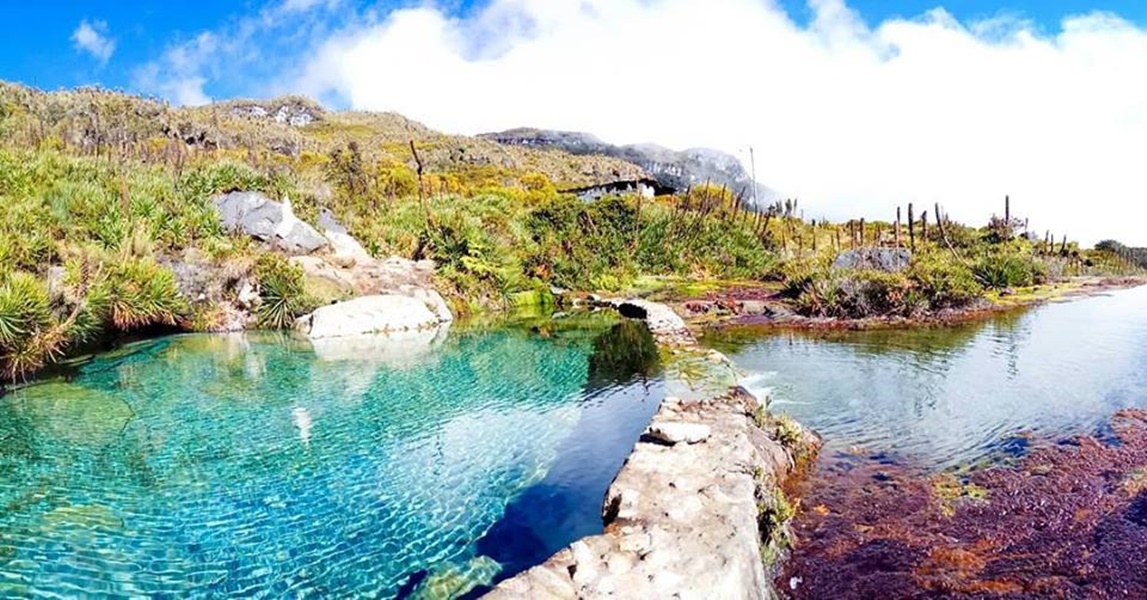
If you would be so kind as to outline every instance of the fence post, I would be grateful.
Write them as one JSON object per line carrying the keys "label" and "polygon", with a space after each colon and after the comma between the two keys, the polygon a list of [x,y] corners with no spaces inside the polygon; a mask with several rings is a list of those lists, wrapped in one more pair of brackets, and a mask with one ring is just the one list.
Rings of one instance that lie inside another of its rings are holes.
{"label": "fence post", "polygon": [[910,248],[912,252],[916,251],[915,233],[914,228],[915,223],[914,216],[914,207],[912,203],[908,203],[908,223],[910,244]]}
{"label": "fence post", "polygon": [[895,232],[895,244],[897,248],[901,248],[901,207],[898,206],[896,211]]}

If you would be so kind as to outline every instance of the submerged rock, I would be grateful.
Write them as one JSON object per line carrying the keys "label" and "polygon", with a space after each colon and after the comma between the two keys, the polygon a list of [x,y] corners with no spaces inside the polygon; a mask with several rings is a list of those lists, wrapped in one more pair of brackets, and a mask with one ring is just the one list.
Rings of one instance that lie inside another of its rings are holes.
{"label": "submerged rock", "polygon": [[911,253],[908,249],[900,248],[858,248],[844,251],[837,255],[832,266],[837,269],[856,270],[876,270],[886,272],[899,272],[905,270],[910,266],[911,258]]}
{"label": "submerged rock", "polygon": [[423,301],[411,296],[388,294],[387,295],[367,296],[348,301],[322,307],[310,314],[300,318],[295,327],[313,339],[319,339],[380,333],[407,332],[436,327],[443,322]]}

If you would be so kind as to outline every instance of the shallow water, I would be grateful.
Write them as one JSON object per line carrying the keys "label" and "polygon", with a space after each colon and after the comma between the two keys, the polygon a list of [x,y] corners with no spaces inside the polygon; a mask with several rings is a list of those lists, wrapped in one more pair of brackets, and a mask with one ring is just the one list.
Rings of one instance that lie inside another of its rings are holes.
{"label": "shallow water", "polygon": [[856,332],[755,334],[747,331],[719,334],[708,341],[728,354],[748,374],[744,383],[751,391],[770,398],[773,411],[787,413],[824,435],[827,451],[886,455],[888,460],[938,468],[1023,451],[1028,438],[1078,433],[1103,435],[1111,414],[1124,407],[1147,407],[1147,287],[1069,302],[1052,304],[982,323],[952,328]]}
{"label": "shallow water", "polygon": [[1038,308],[963,327],[893,331],[765,334],[751,331],[726,332],[711,340],[748,372],[745,385],[770,398],[773,411],[789,413],[824,436],[825,447],[809,478],[792,484],[801,506],[791,529],[794,550],[775,583],[785,596],[795,598],[1140,598],[1147,594],[1146,513],[1147,399],[1147,287]]}
{"label": "shallow water", "polygon": [[140,343],[80,365],[72,375],[38,383],[0,397],[0,595],[123,596],[452,596],[510,575],[600,527],[599,507],[606,487],[655,409],[664,390],[646,354],[629,360],[615,347],[632,348],[632,327],[621,326],[543,334],[517,329],[454,334],[426,342],[317,346],[296,338],[275,335],[181,336]]}

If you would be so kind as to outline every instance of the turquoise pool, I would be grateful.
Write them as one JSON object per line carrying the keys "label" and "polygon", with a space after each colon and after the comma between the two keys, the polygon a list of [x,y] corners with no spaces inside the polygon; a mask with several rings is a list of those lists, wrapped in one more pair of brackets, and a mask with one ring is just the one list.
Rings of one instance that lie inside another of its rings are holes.
{"label": "turquoise pool", "polygon": [[623,324],[549,331],[515,328],[445,335],[432,339],[319,346],[287,335],[178,336],[137,344],[83,363],[70,374],[24,387],[0,398],[0,596],[290,596],[451,597],[473,592],[539,561],[576,538],[600,530],[599,508],[604,491],[664,394],[645,332]]}

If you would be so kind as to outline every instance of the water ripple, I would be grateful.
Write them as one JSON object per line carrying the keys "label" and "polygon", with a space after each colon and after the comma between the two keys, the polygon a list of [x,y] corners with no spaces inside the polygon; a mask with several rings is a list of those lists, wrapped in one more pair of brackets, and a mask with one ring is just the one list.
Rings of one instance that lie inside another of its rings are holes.
{"label": "water ripple", "polygon": [[219,596],[281,597],[294,595],[392,597],[420,571],[426,583],[454,590],[468,578],[490,581],[502,567],[477,553],[475,543],[504,515],[508,503],[545,477],[584,415],[590,344],[556,344],[519,331],[457,335],[414,361],[364,351],[326,361],[292,338],[257,336],[184,336],[147,343],[85,365],[72,381],[41,382],[0,399],[0,597]]}
{"label": "water ripple", "polygon": [[831,450],[885,452],[931,466],[945,466],[1014,451],[1016,434],[1027,431],[1056,435],[1094,432],[1119,408],[1147,406],[1147,302],[1147,287],[1055,305],[970,326],[925,330],[770,335],[740,346],[715,340],[748,375],[744,383],[750,390],[772,396],[773,406],[821,432]]}

